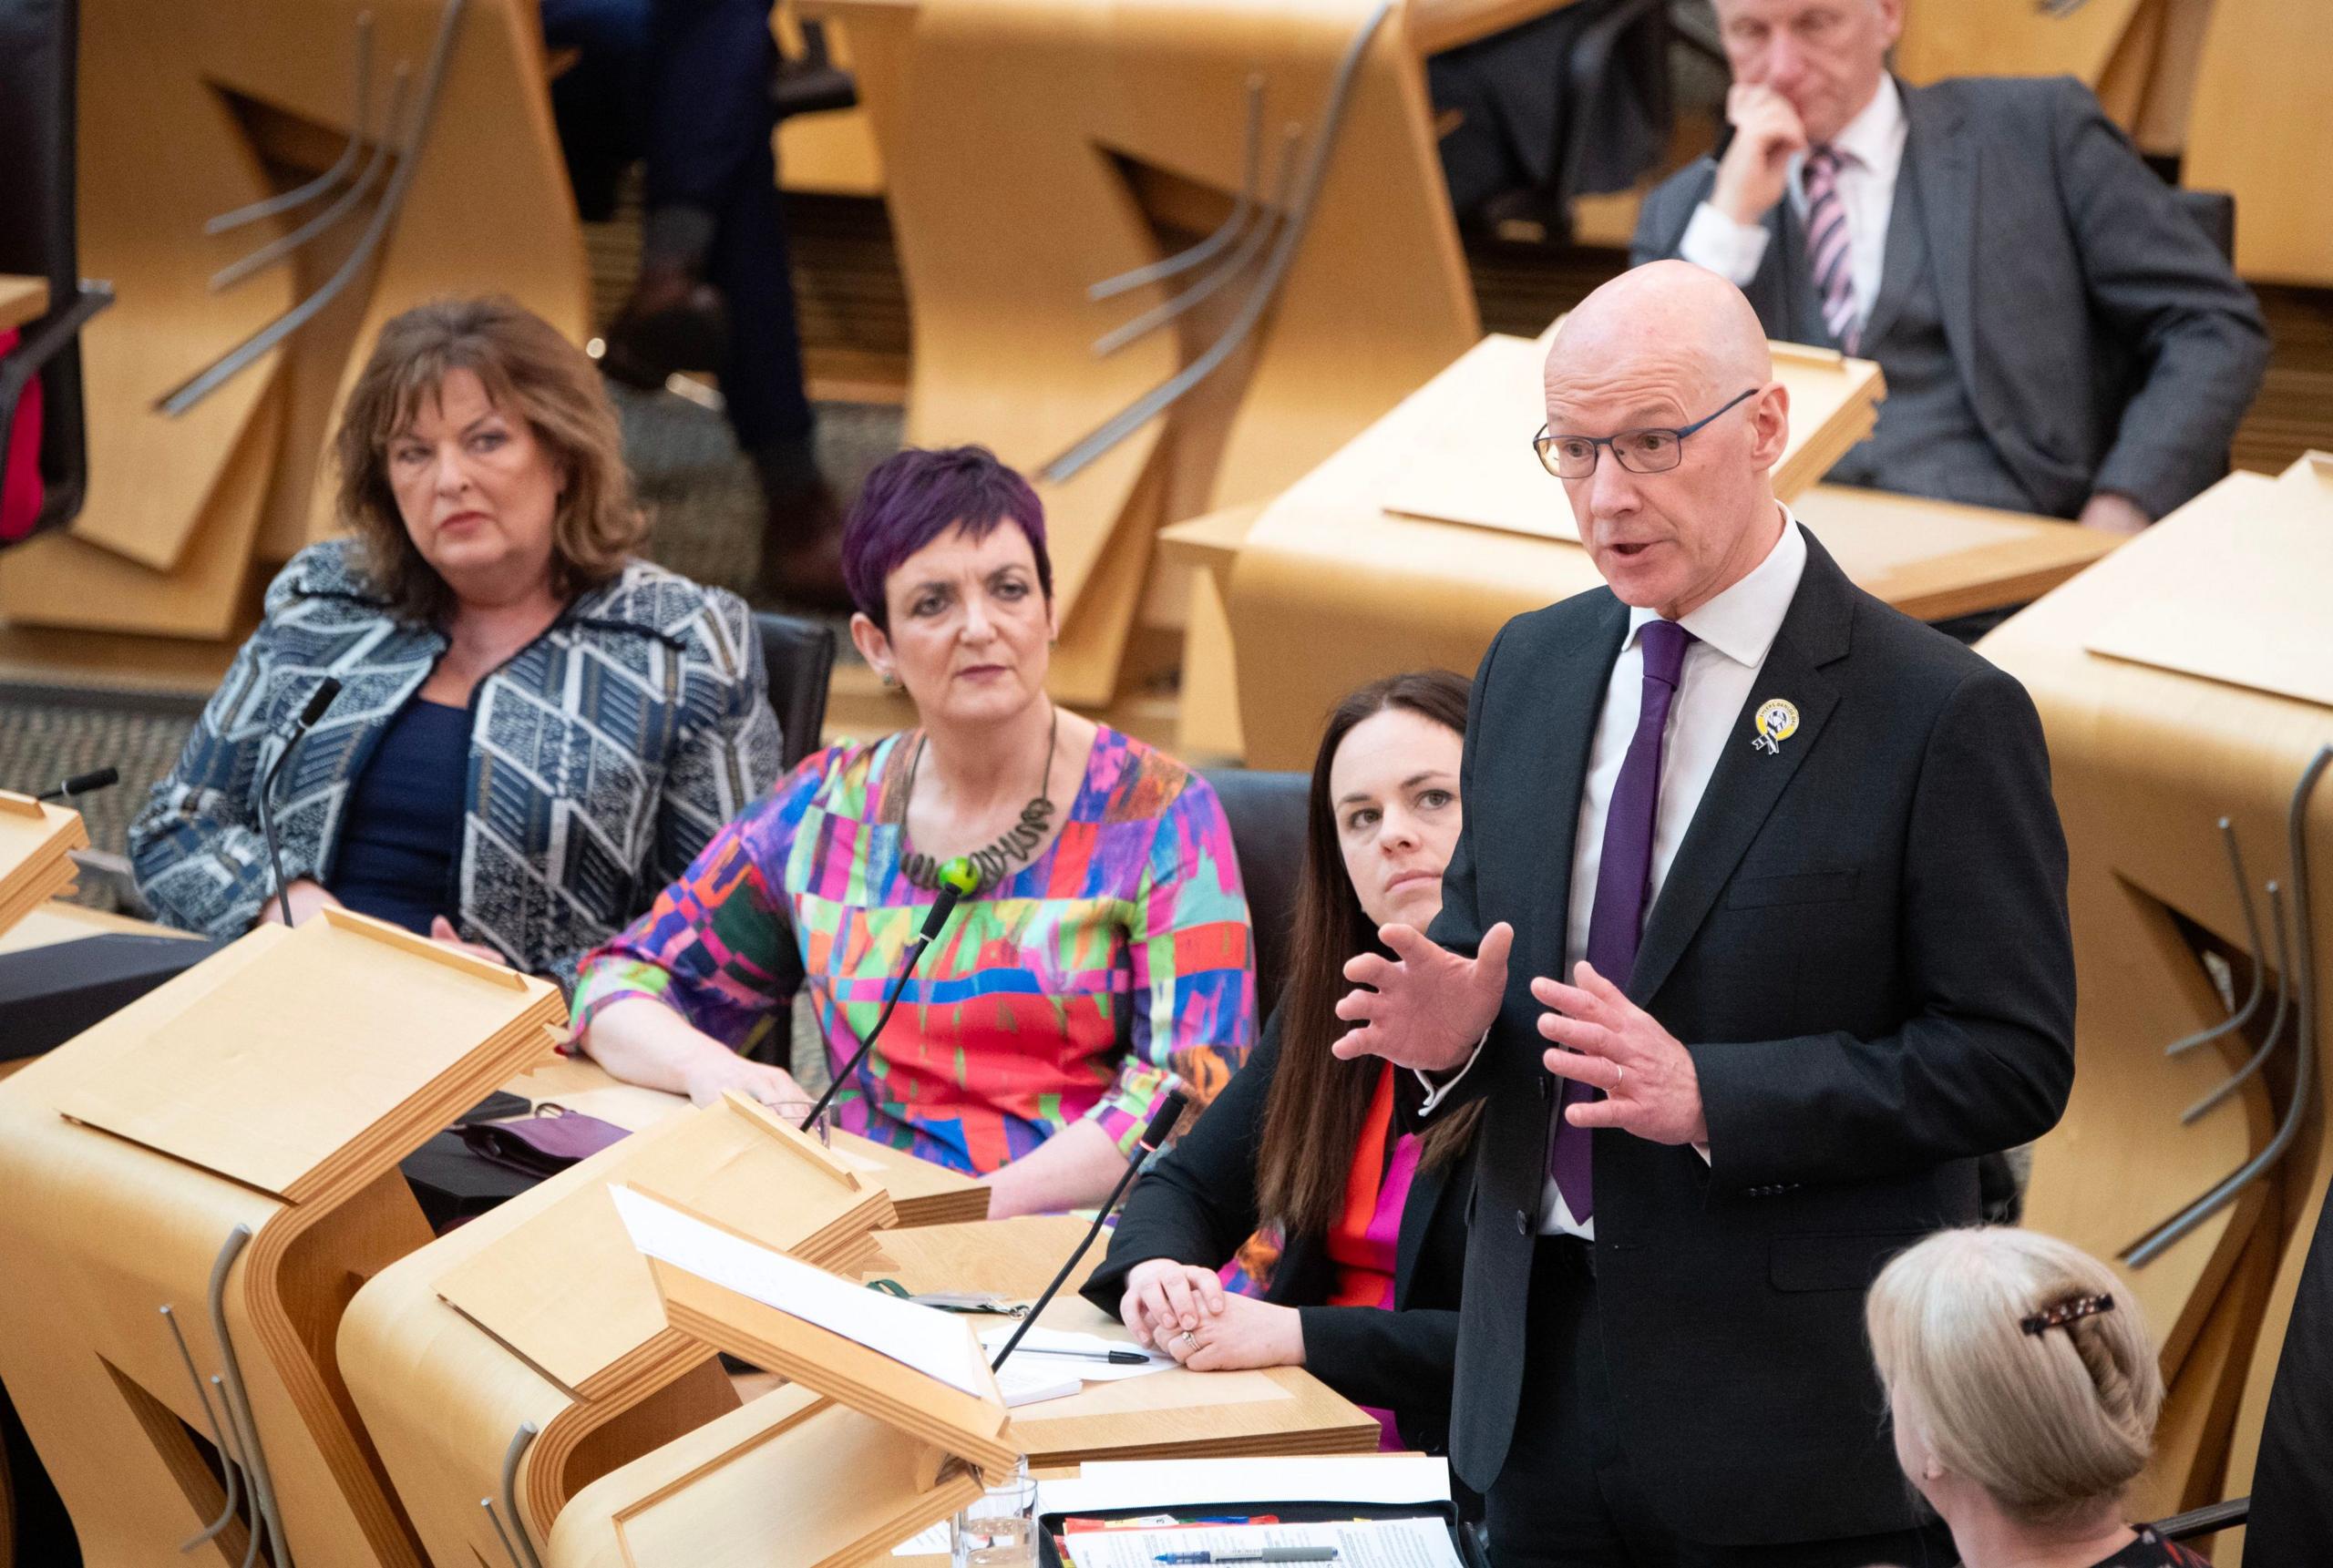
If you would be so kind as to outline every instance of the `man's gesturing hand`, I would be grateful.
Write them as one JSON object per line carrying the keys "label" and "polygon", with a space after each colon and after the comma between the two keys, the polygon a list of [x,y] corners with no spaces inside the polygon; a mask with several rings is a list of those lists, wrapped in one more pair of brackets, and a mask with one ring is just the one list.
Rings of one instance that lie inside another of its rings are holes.
{"label": "man's gesturing hand", "polygon": [[1605,1091],[1606,1100],[1575,1103],[1565,1110],[1571,1126],[1590,1128],[1611,1127],[1664,1144],[1707,1143],[1708,1133],[1695,1066],[1688,1050],[1660,1025],[1583,959],[1575,968],[1576,986],[1540,977],[1531,982],[1533,997],[1552,1009],[1539,1019],[1539,1031],[1560,1047],[1543,1053],[1548,1071]]}
{"label": "man's gesturing hand", "polygon": [[1464,1065],[1497,1015],[1506,983],[1513,928],[1503,921],[1487,930],[1474,958],[1448,952],[1409,926],[1389,925],[1378,934],[1395,958],[1364,953],[1347,961],[1343,976],[1360,987],[1337,1003],[1337,1017],[1357,1025],[1331,1046],[1340,1060],[1374,1054],[1404,1068],[1444,1072]]}

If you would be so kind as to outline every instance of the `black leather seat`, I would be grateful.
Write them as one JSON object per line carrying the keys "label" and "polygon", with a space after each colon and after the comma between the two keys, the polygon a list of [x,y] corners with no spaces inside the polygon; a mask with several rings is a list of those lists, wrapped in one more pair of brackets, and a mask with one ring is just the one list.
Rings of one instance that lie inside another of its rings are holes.
{"label": "black leather seat", "polygon": [[77,334],[82,324],[112,300],[111,290],[103,284],[85,285],[78,276],[76,246],[74,140],[77,30],[77,0],[0,0],[0,273],[46,278],[49,287],[48,311],[23,326],[18,344],[0,361],[0,484],[4,484],[8,457],[6,436],[26,386],[37,376],[44,395],[43,431],[37,456],[45,494],[33,532],[61,527],[77,515],[87,489],[87,453]]}
{"label": "black leather seat", "polygon": [[789,770],[818,748],[838,640],[832,627],[827,623],[765,610],[755,615],[766,668],[768,698],[781,727],[783,768]]}
{"label": "black leather seat", "polygon": [[1229,825],[1256,938],[1258,1026],[1277,1004],[1285,978],[1297,895],[1305,853],[1310,774],[1300,772],[1262,772],[1222,768],[1201,773],[1218,795]]}

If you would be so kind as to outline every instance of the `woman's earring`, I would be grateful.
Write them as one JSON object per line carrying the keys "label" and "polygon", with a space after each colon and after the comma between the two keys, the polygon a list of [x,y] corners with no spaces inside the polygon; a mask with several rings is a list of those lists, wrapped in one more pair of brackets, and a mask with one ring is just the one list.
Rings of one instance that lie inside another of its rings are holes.
{"label": "woman's earring", "polygon": [[879,671],[881,685],[887,689],[896,689],[899,685],[898,678],[894,672],[888,671]]}

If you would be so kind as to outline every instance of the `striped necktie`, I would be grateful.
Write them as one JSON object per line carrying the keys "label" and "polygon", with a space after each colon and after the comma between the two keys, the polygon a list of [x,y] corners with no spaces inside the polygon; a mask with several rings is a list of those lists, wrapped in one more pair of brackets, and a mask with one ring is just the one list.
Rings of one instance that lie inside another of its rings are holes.
{"label": "striped necktie", "polygon": [[1802,171],[1810,267],[1824,322],[1835,341],[1847,354],[1857,353],[1860,336],[1850,254],[1851,245],[1845,210],[1838,191],[1837,178],[1843,159],[1834,148],[1824,146],[1812,149],[1804,159]]}

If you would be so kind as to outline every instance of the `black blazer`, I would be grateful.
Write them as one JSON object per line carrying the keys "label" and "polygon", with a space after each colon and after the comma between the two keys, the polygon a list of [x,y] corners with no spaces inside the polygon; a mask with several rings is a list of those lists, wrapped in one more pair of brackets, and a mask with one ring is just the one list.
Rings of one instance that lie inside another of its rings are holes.
{"label": "black blazer", "polygon": [[[2094,490],[2125,493],[2159,518],[2223,477],[2229,444],[2265,374],[2270,344],[2256,299],[2081,83],[2062,78],[1956,78],[1920,87],[1900,83],[1906,118],[1906,172],[1917,178],[1945,333],[1969,403],[2000,459],[2043,511],[2072,518]],[[1717,165],[1706,157],[1670,176],[1646,199],[1631,249],[1635,262],[1674,256],[1693,212],[1713,187]],[[1772,337],[1788,337],[1790,257],[1796,231],[1785,200],[1767,219],[1770,244],[1746,292]]]}
{"label": "black blazer", "polygon": [[[1463,1158],[1436,1171],[1419,1170],[1403,1213],[1398,1245],[1394,1310],[1322,1306],[1334,1287],[1334,1266],[1320,1232],[1288,1235],[1264,1299],[1300,1310],[1309,1370],[1353,1402],[1394,1410],[1405,1440],[1430,1452],[1445,1448],[1465,1235],[1462,1211],[1468,1164]],[[1193,1127],[1137,1183],[1125,1205],[1105,1259],[1082,1289],[1084,1296],[1115,1317],[1134,1266],[1160,1257],[1212,1269],[1228,1262],[1259,1223],[1256,1188],[1257,1155],[1267,1101],[1281,1043],[1276,1011],[1254,1052]]]}
{"label": "black blazer", "polygon": [[[1811,536],[1801,585],[1649,917],[1628,993],[1691,1050],[1705,1105],[1711,1157],[1608,1132],[1594,1140],[1597,1294],[1619,1440],[1648,1495],[1687,1539],[1741,1545],[1830,1539],[1910,1527],[1915,1511],[1893,1456],[1860,1314],[1880,1263],[1922,1234],[1977,1217],[1976,1155],[2033,1139],[2057,1122],[2071,1083],[2074,980],[2065,895],[2067,863],[2038,715],[2021,685],[1975,653],[1855,589]],[[1561,971],[1579,795],[1598,714],[1629,617],[1607,589],[1510,620],[1475,678],[1462,774],[1467,808],[1432,936],[1464,951],[1499,919],[1516,927],[1508,990],[1484,1050],[1443,1104],[1483,1099],[1457,1356],[1451,1454],[1466,1482],[1486,1490],[1504,1468],[1516,1419],[1554,1080],[1544,1070],[1530,978]],[[1800,725],[1774,756],[1752,745],[1755,706],[1772,697],[1795,702]]]}

